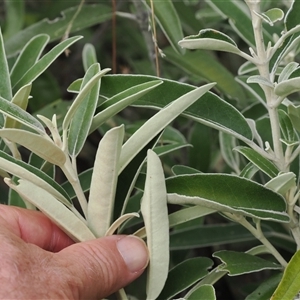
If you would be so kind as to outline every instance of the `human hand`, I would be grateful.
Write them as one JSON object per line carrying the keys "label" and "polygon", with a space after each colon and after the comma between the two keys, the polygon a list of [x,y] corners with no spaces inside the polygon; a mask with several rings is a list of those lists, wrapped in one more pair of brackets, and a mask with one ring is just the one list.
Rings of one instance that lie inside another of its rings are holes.
{"label": "human hand", "polygon": [[40,212],[28,210],[10,206],[0,205],[0,299],[100,299],[109,295],[128,284],[142,274],[148,262],[148,252],[144,243],[136,237],[116,235],[75,244],[67,235]]}

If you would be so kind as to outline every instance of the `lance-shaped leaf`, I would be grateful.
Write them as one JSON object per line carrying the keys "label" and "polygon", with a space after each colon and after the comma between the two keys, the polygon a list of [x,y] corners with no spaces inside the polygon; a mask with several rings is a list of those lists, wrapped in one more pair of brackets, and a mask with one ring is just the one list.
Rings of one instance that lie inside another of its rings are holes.
{"label": "lance-shaped leaf", "polygon": [[300,132],[300,106],[295,106],[292,104],[291,103],[288,107],[288,114],[293,125],[295,129],[299,132]]}
{"label": "lance-shaped leaf", "polygon": [[121,155],[119,169],[120,167],[120,172],[124,169],[133,158],[136,152],[140,150],[162,130],[188,107],[196,101],[214,85],[214,84],[208,84],[190,92],[179,98],[175,101],[160,111],[150,119],[133,135],[127,141],[123,146]]}
{"label": "lance-shaped leaf", "polygon": [[18,57],[12,68],[11,73],[11,78],[12,86],[14,86],[29,69],[33,67],[33,66],[41,56],[42,52],[47,44],[49,40],[49,36],[44,34],[39,34],[28,41],[28,42],[24,47]]}
{"label": "lance-shaped leaf", "polygon": [[191,49],[213,50],[216,51],[224,51],[239,54],[241,53],[236,44],[230,37],[219,31],[212,29],[202,29],[198,35],[192,35],[184,38],[183,40],[179,41],[179,45],[184,48]]}
{"label": "lance-shaped leaf", "polygon": [[300,24],[298,16],[299,16],[298,13],[299,13],[300,5],[299,1],[294,0],[291,4],[289,9],[286,15],[284,22],[287,29],[288,30],[290,30],[294,28],[298,25]]}
{"label": "lance-shaped leaf", "polygon": [[[219,130],[224,131],[242,139],[252,139],[252,132],[246,120],[240,112],[230,104],[214,94],[210,92],[205,94],[197,101],[186,109],[182,114],[196,121]],[[105,97],[111,97],[127,88],[146,82],[157,79],[162,80],[163,84],[159,86],[142,97],[142,98],[133,104],[136,106],[149,107],[151,108],[160,109],[168,105],[185,94],[195,89],[194,86],[152,76],[130,75],[107,75],[102,78],[101,94]]]}
{"label": "lance-shaped leaf", "polygon": [[148,268],[147,285],[146,289],[147,299],[156,299],[164,287],[168,275],[169,257],[169,226],[168,221],[167,198],[164,174],[161,163],[157,155],[152,150],[148,150],[147,161],[147,174],[144,193],[141,205],[141,212],[143,216],[147,235],[147,243],[149,251],[150,259]]}
{"label": "lance-shaped leaf", "polygon": [[280,128],[282,133],[282,141],[288,145],[292,145],[296,143],[298,143],[298,138],[294,128],[291,120],[289,116],[285,111],[280,109],[281,110],[278,110],[280,124]]}
{"label": "lance-shaped leaf", "polygon": [[284,67],[280,74],[278,78],[278,83],[282,82],[288,79],[292,73],[298,69],[299,64],[295,62],[290,62]]}
{"label": "lance-shaped leaf", "polygon": [[66,134],[69,126],[78,108],[84,100],[86,96],[90,93],[91,89],[98,83],[100,78],[111,69],[105,69],[99,72],[91,78],[89,80],[82,88],[69,109],[66,115],[65,116],[62,126],[62,128],[64,132],[64,134]]}
{"label": "lance-shaped leaf", "polygon": [[267,183],[264,186],[284,196],[288,190],[292,189],[291,188],[296,186],[296,176],[294,173],[290,172],[286,173],[283,173],[272,179]]}
{"label": "lance-shaped leaf", "polygon": [[87,221],[89,227],[96,237],[103,237],[111,224],[112,220],[118,174],[118,163],[122,145],[124,134],[124,128],[123,126],[114,128],[107,132],[101,140],[99,144],[94,165],[92,177],[88,205]]}
{"label": "lance-shaped leaf", "polygon": [[243,146],[239,146],[241,147],[236,147],[234,150],[239,152],[240,153],[244,156],[258,168],[271,178],[276,177],[279,172],[279,171],[275,165],[270,161],[254,150],[250,148]]}
{"label": "lance-shaped leaf", "polygon": [[300,251],[297,251],[293,256],[286,267],[282,278],[277,288],[271,298],[271,300],[293,299],[297,299],[294,297],[299,293],[300,289]]}
{"label": "lance-shaped leaf", "polygon": [[[157,299],[163,300],[174,299],[174,296],[190,287],[191,286],[204,277],[208,274],[208,269],[212,267],[213,263],[211,259],[204,257],[196,257],[198,258],[193,258],[185,260],[181,263],[177,265],[169,271],[168,278],[166,282],[165,286],[161,293]],[[185,274],[185,276],[181,275]]]}
{"label": "lance-shaped leaf", "polygon": [[[183,54],[185,52],[178,46],[177,42],[183,38],[183,34],[180,20],[178,15],[171,0],[166,0],[162,1],[158,0],[152,0],[154,10],[155,18],[166,37],[169,41],[173,48],[179,53]],[[150,6],[150,0],[146,0],[146,3]]]}
{"label": "lance-shaped leaf", "polygon": [[[74,13],[75,14],[78,7],[71,7],[61,12],[59,16],[53,20],[44,19],[20,31],[5,42],[6,51],[9,57],[14,56],[21,51],[24,46],[29,40],[37,35],[42,33],[46,34],[50,36],[50,41],[58,40],[58,39],[62,38],[65,33],[67,28],[74,17]],[[87,4],[82,7],[82,8],[76,17],[73,23],[70,33],[110,20],[112,14],[110,5],[96,4],[89,5]]]}
{"label": "lance-shaped leaf", "polygon": [[134,217],[140,218],[138,217],[140,217],[138,213],[129,213],[125,214],[120,217],[114,222],[113,223],[108,229],[105,234],[105,236],[113,235],[122,224],[126,221]]}
{"label": "lance-shaped leaf", "polygon": [[25,180],[20,179],[18,185],[15,185],[10,179],[6,178],[5,181],[8,185],[11,188],[17,192],[27,201],[33,204],[56,224],[70,237],[75,241],[80,242],[94,239],[95,237],[82,220],[78,218],[75,214],[61,203],[45,190],[38,187],[32,183]]}
{"label": "lance-shaped leaf", "polygon": [[[76,110],[72,118],[68,133],[68,147],[69,153],[72,157],[76,157],[82,149],[88,135],[94,114],[96,109],[100,87],[100,79],[98,76],[98,79],[94,85],[90,89],[87,95],[83,97],[79,104],[76,99],[77,104],[71,106],[70,110]],[[81,90],[89,83],[92,79],[100,73],[100,65],[97,63],[91,66],[86,73],[82,83]]]}
{"label": "lance-shaped leaf", "polygon": [[[16,105],[25,111],[27,107],[31,89],[32,85],[30,84],[23,86],[14,96],[11,102],[12,103]],[[8,117],[7,115],[4,126],[6,128],[19,128],[21,125],[22,124],[15,119]],[[35,123],[39,121],[35,119]],[[44,128],[42,128],[43,132],[44,130]],[[41,123],[39,126],[42,125]],[[31,114],[30,117],[32,117]],[[41,129],[41,128],[39,129],[40,131]]]}
{"label": "lance-shaped leaf", "polygon": [[296,77],[296,78],[289,79],[281,82],[276,85],[274,91],[276,94],[277,95],[281,97],[285,97],[291,94],[300,90],[300,77]]}
{"label": "lance-shaped leaf", "polygon": [[213,285],[206,284],[199,287],[194,291],[187,297],[185,297],[185,299],[190,300],[197,300],[201,299],[210,300],[217,300],[215,290],[213,286]]}
{"label": "lance-shaped leaf", "polygon": [[87,43],[89,44],[85,44],[82,53],[82,59],[85,72],[89,69],[89,67],[96,63],[97,63],[97,57],[95,47],[91,44]]}
{"label": "lance-shaped leaf", "polygon": [[40,170],[20,160],[16,159],[2,151],[0,151],[0,169],[5,171],[19,178],[21,178],[31,182],[43,189],[47,191],[64,204],[69,207],[71,207],[72,203],[67,193],[59,184],[46,174]]}
{"label": "lance-shaped leaf", "polygon": [[107,100],[101,105],[99,107],[100,112],[94,116],[92,122],[90,131],[92,132],[98,128],[106,121],[110,118],[115,115],[122,110],[158,86],[164,82],[157,80],[153,80],[153,81],[142,83],[125,90]]}
{"label": "lance-shaped leaf", "polygon": [[[217,269],[224,271],[228,271],[230,276],[234,276],[256,272],[268,269],[281,270],[282,266],[275,263],[250,254],[239,252],[234,251],[222,250],[223,251],[218,251],[213,254],[214,257],[218,257],[224,264],[220,265]],[[284,297],[280,299],[285,299]]]}
{"label": "lance-shaped leaf", "polygon": [[[0,97],[0,111],[5,115],[31,128],[39,133],[43,135],[47,135],[46,134],[44,127],[37,119],[17,105],[12,102],[10,102]],[[16,95],[17,97],[21,97],[24,95],[26,98],[26,93],[28,93],[28,90],[26,92],[26,89],[30,90],[30,86],[25,86],[23,90],[20,90],[21,95]]]}
{"label": "lance-shaped leaf", "polygon": [[54,143],[50,138],[44,137],[24,130],[16,129],[0,129],[0,136],[25,147],[45,160],[51,163],[56,165],[61,166],[65,163],[66,159],[65,153],[57,146]]}
{"label": "lance-shaped leaf", "polygon": [[275,22],[282,20],[284,16],[284,12],[281,9],[277,8],[273,8],[263,13],[259,13],[253,12],[257,15],[263,20],[269,24],[269,25],[273,26]]}
{"label": "lance-shaped leaf", "polygon": [[273,220],[279,222],[288,222],[289,218],[286,212],[286,204],[284,198],[280,195],[255,182],[239,177],[227,174],[194,174],[192,175],[183,175],[166,179],[166,183],[168,194],[168,202],[181,205],[191,204],[204,206],[221,211],[236,213],[267,220]]}
{"label": "lance-shaped leaf", "polygon": [[30,68],[18,82],[14,84],[13,89],[13,91],[16,91],[23,86],[33,81],[48,68],[51,63],[62,53],[73,44],[80,39],[81,39],[81,36],[76,36],[65,40],[60,43],[52,49],[46,54],[36,63]]}
{"label": "lance-shaped leaf", "polygon": [[12,97],[12,92],[11,83],[8,65],[5,52],[3,39],[1,29],[0,27],[0,97],[2,97],[7,100],[10,101]]}

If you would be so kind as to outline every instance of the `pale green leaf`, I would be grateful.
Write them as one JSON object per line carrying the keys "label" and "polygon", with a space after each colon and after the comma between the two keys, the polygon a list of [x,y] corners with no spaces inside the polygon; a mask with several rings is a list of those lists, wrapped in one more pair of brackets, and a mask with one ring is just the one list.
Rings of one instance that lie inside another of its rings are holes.
{"label": "pale green leaf", "polygon": [[[50,193],[57,199],[67,206],[69,207],[73,205],[68,195],[64,189],[56,182],[52,178],[48,176],[43,172],[36,168],[20,160],[18,160],[1,151],[0,152],[0,169],[5,171],[19,178],[21,178],[31,182]],[[5,175],[6,174],[0,174]]]}
{"label": "pale green leaf", "polygon": [[291,105],[288,105],[288,114],[290,118],[295,129],[299,132],[300,132],[300,106],[294,106],[293,104],[289,104]]}
{"label": "pale green leaf", "polygon": [[97,63],[97,57],[95,47],[91,44],[87,43],[89,44],[85,44],[82,53],[82,58],[84,70],[87,71],[89,68],[91,66],[96,63]]}
{"label": "pale green leaf", "polygon": [[103,103],[99,108],[100,112],[94,116],[91,126],[91,132],[95,130],[99,127],[106,121],[113,116],[140,98],[153,89],[162,84],[162,81],[156,80],[148,82],[142,83],[125,90],[112,97]]}
{"label": "pale green leaf", "polygon": [[73,44],[80,39],[81,39],[81,36],[76,36],[65,40],[60,43],[52,49],[46,54],[30,68],[28,70],[19,81],[14,84],[13,89],[15,91],[16,91],[23,86],[33,81],[48,68],[51,63],[61,54]]}
{"label": "pale green leaf", "polygon": [[[229,272],[229,276],[234,276],[251,273],[269,269],[277,270],[281,270],[282,266],[270,261],[261,258],[250,254],[240,252],[225,250],[214,252],[213,256],[218,258],[224,263],[217,268],[220,270]],[[280,298],[283,299],[285,298]]]}
{"label": "pale green leaf", "polygon": [[87,221],[89,227],[96,237],[103,237],[111,224],[115,198],[116,188],[118,177],[118,163],[122,145],[124,134],[124,127],[120,126],[112,129],[106,133],[100,141],[96,155],[92,177],[88,205]]}
{"label": "pale green leaf", "polygon": [[240,153],[244,156],[258,168],[266,174],[271,178],[276,177],[279,172],[278,168],[270,161],[254,150],[248,147],[244,146],[239,146],[234,149],[234,150],[239,152]]}
{"label": "pale green leaf", "polygon": [[243,169],[240,173],[239,175],[240,177],[244,177],[248,179],[250,179],[257,173],[259,169],[253,164],[250,161]]}
{"label": "pale green leaf", "polygon": [[294,128],[291,120],[288,114],[283,110],[279,109],[278,112],[279,117],[280,127],[282,134],[282,140],[285,144],[290,145],[292,145],[299,142],[299,140]]}
{"label": "pale green leaf", "polygon": [[204,285],[203,285],[198,288],[186,298],[184,299],[189,300],[217,300],[215,290],[213,286],[214,285],[210,285],[206,284]]}
{"label": "pale green leaf", "polygon": [[248,61],[247,61],[241,65],[238,70],[238,75],[243,75],[251,73],[257,70],[257,67],[252,63]]}
{"label": "pale green leaf", "polygon": [[[47,135],[46,134],[44,127],[37,119],[17,105],[12,102],[10,102],[0,97],[0,112],[14,120],[27,126],[31,128],[39,133],[43,135]],[[16,94],[17,98],[18,97],[26,96],[30,90],[30,85],[28,86],[29,85],[25,86],[23,90],[20,90],[20,95]],[[24,98],[25,102],[26,104],[26,101]]]}
{"label": "pale green leaf", "polygon": [[20,179],[18,185],[13,184],[10,179],[5,178],[5,182],[9,185],[8,186],[17,192],[27,201],[31,203],[35,206],[41,211],[57,225],[70,237],[76,242],[80,242],[95,239],[95,237],[82,220],[78,218],[75,214],[50,194],[46,191],[37,186],[32,183],[25,180]]}
{"label": "pale green leaf", "polygon": [[298,63],[294,62],[290,62],[284,67],[280,74],[278,78],[278,83],[280,83],[288,79],[293,72],[296,71],[299,65]]}
{"label": "pale green leaf", "polygon": [[0,136],[20,145],[21,145],[33,152],[44,159],[44,160],[48,161],[53,164],[60,166],[64,165],[66,158],[65,153],[57,146],[54,143],[49,137],[43,136],[38,135],[30,132],[18,129],[0,129]]}
{"label": "pale green leaf", "polygon": [[271,300],[295,299],[295,296],[299,293],[300,289],[300,251],[298,250],[292,257],[284,271],[283,277],[274,293],[271,298]]}
{"label": "pale green leaf", "polygon": [[184,48],[191,49],[213,50],[218,51],[224,51],[239,54],[241,53],[236,44],[230,37],[219,31],[212,29],[202,29],[198,35],[194,35],[186,37],[183,40],[179,41],[179,45]]}
{"label": "pale green leaf", "polygon": [[283,98],[293,93],[300,91],[300,77],[295,77],[281,82],[276,85],[274,90],[275,94]]}
{"label": "pale green leaf", "polygon": [[[96,77],[98,78],[95,84],[91,86],[86,96],[82,98],[80,102],[78,100],[80,93],[73,103],[68,112],[68,114],[72,115],[72,120],[68,132],[68,148],[70,156],[75,157],[79,154],[82,149],[84,145],[89,132],[92,121],[97,105],[98,99],[101,83],[100,78],[102,77],[97,77],[99,74],[106,74],[100,71],[100,66],[97,62],[90,67],[86,73],[82,83],[81,90],[87,85]],[[72,113],[74,109],[74,114]]]}
{"label": "pale green leaf", "polygon": [[123,146],[121,155],[120,159],[119,172],[123,170],[133,158],[137,152],[138,152],[150,141],[162,130],[172,121],[188,107],[196,101],[215,84],[207,84],[182,96],[160,111],[146,122],[135,134],[131,136]]}
{"label": "pale green leaf", "polygon": [[205,257],[195,257],[197,258],[192,258],[184,260],[183,262],[177,265],[169,271],[168,278],[166,282],[165,286],[161,293],[157,299],[164,300],[174,299],[177,294],[185,290],[207,275],[208,273],[207,269],[211,268],[214,262],[210,259]]}
{"label": "pale green leaf", "polygon": [[11,70],[11,78],[12,86],[14,86],[23,76],[26,72],[36,64],[49,40],[49,36],[44,34],[38,34],[28,41],[22,50],[13,66]]}
{"label": "pale green leaf", "polygon": [[266,86],[273,88],[274,87],[272,82],[271,82],[267,79],[266,78],[259,75],[252,75],[254,76],[250,76],[247,80],[247,83],[256,83],[261,85]]}
{"label": "pale green leaf", "polygon": [[9,101],[11,101],[12,95],[12,90],[10,77],[9,73],[9,69],[5,52],[3,38],[2,33],[0,27],[0,96]]}
{"label": "pale green leaf", "polygon": [[125,214],[120,217],[114,222],[111,225],[108,229],[105,234],[105,236],[113,235],[122,224],[126,221],[134,217],[140,217],[138,213],[129,213]]}
{"label": "pale green leaf", "polygon": [[165,284],[168,275],[169,259],[169,229],[167,203],[167,198],[164,175],[161,162],[156,154],[152,150],[148,150],[147,154],[147,174],[144,193],[141,205],[141,212],[143,216],[147,235],[147,242],[150,258],[148,269],[147,284],[146,289],[147,299],[151,300],[156,298],[161,292]]}
{"label": "pale green leaf", "polygon": [[62,128],[64,132],[64,134],[67,134],[67,131],[70,124],[78,108],[84,100],[91,90],[99,81],[102,76],[110,70],[111,69],[105,69],[103,70],[102,70],[91,78],[84,86],[80,91],[79,93],[72,104],[64,118],[63,125],[62,123]]}
{"label": "pale green leaf", "polygon": [[[23,110],[25,111],[27,109],[28,101],[29,98],[32,85],[30,84],[23,86],[14,96],[11,102],[19,107]],[[10,118],[8,115],[5,120],[4,128],[19,128],[21,125],[22,124],[15,119],[16,118]],[[34,122],[37,123],[37,121],[35,118]],[[42,131],[44,131],[44,128],[42,128]],[[32,117],[30,114],[30,118]],[[39,127],[41,125],[40,123]]]}
{"label": "pale green leaf", "polygon": [[284,17],[284,13],[281,9],[277,8],[273,8],[263,13],[257,13],[255,12],[260,18],[270,25],[273,26],[275,22],[282,20]]}
{"label": "pale green leaf", "polygon": [[273,220],[279,222],[288,222],[289,218],[286,212],[286,204],[284,198],[280,195],[255,182],[239,177],[227,174],[194,174],[192,175],[183,175],[166,179],[166,183],[168,194],[168,202],[173,204],[184,205],[198,205],[221,211],[236,213],[267,220]]}

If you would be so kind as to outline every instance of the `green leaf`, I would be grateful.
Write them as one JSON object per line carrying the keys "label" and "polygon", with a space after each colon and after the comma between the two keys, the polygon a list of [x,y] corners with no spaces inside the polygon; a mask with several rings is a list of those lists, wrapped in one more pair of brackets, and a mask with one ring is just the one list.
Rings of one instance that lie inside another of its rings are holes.
{"label": "green leaf", "polygon": [[123,146],[121,155],[119,168],[121,172],[128,164],[132,160],[135,155],[135,153],[139,151],[163,129],[180,114],[188,107],[196,101],[215,84],[207,84],[182,96],[160,111],[151,118],[133,135],[129,138]]}
{"label": "green leaf", "polygon": [[191,300],[217,300],[215,290],[213,286],[214,285],[210,285],[204,284],[206,285],[203,285],[198,288],[186,298],[184,299]]}
{"label": "green leaf", "polygon": [[[182,114],[196,121],[206,125],[231,134],[243,139],[252,139],[252,132],[246,120],[238,110],[214,94],[209,92],[200,97],[202,98],[186,109],[186,111]],[[101,94],[105,97],[111,97],[129,87],[156,79],[163,80],[163,84],[147,94],[135,103],[136,106],[150,107],[151,108],[160,109],[169,104],[176,99],[196,88],[193,86],[173,81],[152,76],[130,75],[113,75],[102,77]]]}
{"label": "green leaf", "polygon": [[118,163],[122,145],[124,134],[124,127],[120,126],[112,129],[106,133],[100,141],[96,155],[92,177],[89,197],[87,218],[88,226],[95,235],[97,237],[103,237],[111,224],[112,220],[116,189],[118,177]]}
{"label": "green leaf", "polygon": [[94,64],[97,63],[97,57],[95,48],[93,45],[88,43],[89,44],[85,44],[82,53],[82,59],[85,72]]}
{"label": "green leaf", "polygon": [[288,114],[290,118],[295,129],[299,132],[300,132],[300,106],[294,106],[293,104],[289,104],[291,105],[288,105]]}
{"label": "green leaf", "polygon": [[163,82],[158,80],[153,80],[153,81],[142,83],[127,89],[123,91],[112,97],[99,106],[98,110],[101,111],[95,115],[92,121],[90,132],[94,131],[102,125],[106,121],[113,116],[142,97],[153,89],[154,89]]}
{"label": "green leaf", "polygon": [[228,134],[221,132],[219,132],[219,138],[220,148],[222,156],[225,161],[235,172],[239,173],[239,157],[237,153],[232,150],[237,146],[236,142],[236,138]]}
{"label": "green leaf", "polygon": [[247,61],[241,65],[238,70],[238,75],[243,75],[251,73],[257,70],[257,67],[251,62]]}
{"label": "green leaf", "polygon": [[[21,108],[25,112],[27,108],[28,102],[29,96],[30,98],[30,93],[32,85],[28,83],[28,85],[23,86],[14,96],[11,102],[12,104],[16,105]],[[8,116],[7,116],[5,120],[4,128],[20,128],[21,124],[21,123],[17,121],[18,117],[17,116],[17,120]],[[34,122],[35,123],[40,123],[35,118]],[[34,119],[30,114],[29,120]],[[43,125],[41,130],[44,131]],[[42,124],[37,125],[40,127]],[[40,132],[41,128],[38,130]],[[26,117],[28,116],[26,113]],[[0,100],[1,102],[1,97]]]}
{"label": "green leaf", "polygon": [[12,86],[14,86],[24,75],[31,68],[36,64],[49,40],[49,36],[44,34],[39,34],[28,41],[22,50],[12,68],[11,73],[11,78]]}
{"label": "green leaf", "polygon": [[275,22],[282,20],[284,17],[284,13],[281,9],[277,8],[272,8],[265,12],[260,14],[256,13],[259,16],[266,22],[270,25],[273,26]]}
{"label": "green leaf", "polygon": [[270,161],[254,150],[250,148],[243,146],[239,146],[234,149],[234,150],[239,152],[240,153],[244,156],[258,168],[271,178],[275,177],[278,175],[279,171],[277,167]]}
{"label": "green leaf", "polygon": [[64,165],[66,160],[65,153],[57,146],[54,143],[50,138],[46,136],[42,136],[26,131],[18,129],[0,129],[0,136],[20,145],[21,145],[33,152],[44,159],[44,160],[48,161],[53,164],[60,166]]}
{"label": "green leaf", "polygon": [[51,63],[62,53],[69,47],[81,38],[81,37],[76,36],[65,40],[60,43],[52,49],[30,68],[28,70],[18,82],[14,84],[13,89],[15,92],[20,88],[25,85],[33,81],[48,68]]}
{"label": "green leaf", "polygon": [[[217,268],[223,271],[228,271],[230,276],[234,276],[256,272],[269,269],[278,270],[282,269],[282,266],[272,262],[250,254],[240,252],[224,250],[214,252],[213,256],[218,258],[224,263]],[[280,299],[285,299],[284,297]]]}
{"label": "green leaf", "polygon": [[182,165],[176,165],[172,167],[172,173],[175,175],[192,174],[201,173],[200,171],[191,167],[186,166]]}
{"label": "green leaf", "polygon": [[[62,38],[65,33],[67,28],[75,13],[78,7],[71,7],[61,12],[61,16],[52,20],[44,19],[30,26],[19,32],[7,40],[5,44],[6,51],[9,56],[15,56],[24,46],[30,39],[37,35],[42,33],[50,35],[50,41],[53,41]],[[82,8],[74,21],[73,25],[71,29],[70,33],[72,33],[87,27],[107,21],[111,18],[111,6],[107,5],[99,4],[95,4],[89,5],[85,4]]]}
{"label": "green leaf", "polygon": [[1,31],[1,27],[0,30],[0,96],[9,101],[11,101],[12,95],[12,91],[10,77],[8,65],[5,51],[4,47],[3,38]]}
{"label": "green leaf", "polygon": [[17,192],[27,201],[31,203],[35,206],[41,211],[57,225],[70,237],[75,241],[79,242],[84,241],[91,240],[95,238],[84,222],[80,219],[70,210],[61,203],[54,198],[53,196],[43,189],[40,188],[32,183],[25,180],[20,179],[18,185],[13,184],[10,179],[5,179],[6,184],[11,188]]}
{"label": "green leaf", "polygon": [[5,31],[3,35],[5,39],[9,38],[16,34],[22,29],[24,21],[24,13],[25,1],[21,0],[12,1],[8,0],[4,0],[5,6],[5,23],[4,25]]}
{"label": "green leaf", "polygon": [[291,120],[288,114],[283,110],[279,109],[278,111],[280,124],[280,128],[282,133],[282,140],[283,140],[285,144],[290,145],[294,145],[292,144],[298,143],[298,138],[295,131]]}
{"label": "green leaf", "polygon": [[237,54],[241,53],[236,44],[230,37],[219,31],[212,29],[204,29],[200,31],[198,35],[192,35],[184,38],[183,40],[179,41],[179,45],[184,48],[191,49],[213,50],[214,51],[223,51]]}
{"label": "green leaf", "polygon": [[169,226],[168,221],[167,198],[164,175],[161,162],[156,154],[152,150],[148,150],[147,155],[147,173],[144,193],[141,205],[141,212],[143,216],[147,235],[147,242],[150,258],[147,274],[147,284],[146,289],[147,299],[156,299],[161,292],[165,284],[168,275],[169,257]]}
{"label": "green leaf", "polygon": [[[183,38],[183,34],[180,20],[175,9],[173,4],[171,0],[166,0],[162,1],[158,0],[152,0],[153,2],[154,10],[155,14],[155,18],[161,29],[174,49],[179,53],[183,54],[185,52],[178,46],[177,42]],[[150,0],[146,0],[146,2],[150,9]]]}
{"label": "green leaf", "polygon": [[300,77],[296,77],[296,78],[289,79],[279,83],[276,85],[274,90],[275,94],[283,98],[293,93],[300,91]]}
{"label": "green leaf", "polygon": [[250,179],[256,174],[259,169],[253,164],[249,162],[240,173],[239,175],[240,177],[244,177],[248,179]]}
{"label": "green leaf", "polygon": [[70,198],[64,189],[56,182],[50,177],[39,169],[24,162],[16,159],[2,151],[0,151],[0,169],[5,171],[19,178],[21,178],[31,182],[50,193],[57,199],[67,206],[70,207],[72,204]]}
{"label": "green leaf", "polygon": [[209,82],[217,82],[216,88],[219,90],[242,103],[245,98],[244,90],[240,86],[235,80],[233,75],[222,64],[218,62],[215,57],[206,51],[190,51],[186,52],[184,56],[176,53],[169,47],[163,49],[165,55],[166,55],[165,59],[169,61],[175,65],[186,73],[193,75],[200,79],[205,79]]}
{"label": "green leaf", "polygon": [[279,222],[288,222],[289,218],[286,212],[286,204],[284,198],[280,195],[255,182],[236,176],[225,174],[195,174],[193,175],[183,175],[166,179],[166,183],[168,194],[168,202],[174,204],[184,205],[188,204],[199,205],[214,209],[221,211],[236,213],[267,220],[273,220]]}
{"label": "green leaf", "polygon": [[282,273],[281,272],[279,273],[274,275],[264,280],[259,287],[245,298],[245,300],[263,300],[270,299],[271,297],[282,277]]}
{"label": "green leaf", "polygon": [[81,99],[80,104],[77,98],[69,110],[68,114],[72,115],[73,108],[75,111],[72,117],[72,121],[69,128],[68,135],[68,148],[70,156],[75,157],[79,154],[82,149],[84,145],[89,132],[92,121],[97,105],[101,82],[99,77],[99,73],[103,75],[105,72],[100,73],[100,66],[97,62],[90,67],[86,73],[82,83],[81,90],[88,84],[91,82],[96,75],[98,79],[95,84],[91,86],[86,96]]}
{"label": "green leaf", "polygon": [[169,271],[168,278],[166,282],[165,286],[161,293],[157,299],[166,300],[170,299],[174,299],[174,296],[188,288],[207,275],[208,273],[207,269],[211,268],[213,264],[212,260],[208,258],[204,257],[198,257],[196,258],[186,259],[181,263],[177,265]]}
{"label": "green leaf", "polygon": [[250,76],[247,80],[247,83],[256,83],[260,85],[267,86],[273,88],[274,88],[273,83],[264,77],[259,75],[252,75],[254,76]]}
{"label": "green leaf", "polygon": [[297,251],[292,257],[284,271],[283,277],[274,293],[271,298],[271,300],[293,299],[295,299],[295,296],[299,293],[300,289],[300,251]]}
{"label": "green leaf", "polygon": [[[0,112],[9,117],[31,128],[39,133],[43,135],[46,135],[46,133],[43,125],[34,117],[21,108],[19,106],[0,97]],[[26,89],[30,89],[30,85],[28,86],[24,86],[24,89],[20,90],[21,95],[16,94],[17,97],[22,96],[23,93],[28,94],[28,90],[26,92]]]}
{"label": "green leaf", "polygon": [[292,73],[298,69],[299,64],[295,62],[290,62],[284,67],[280,74],[278,78],[278,83],[282,82],[288,79]]}
{"label": "green leaf", "polygon": [[283,173],[272,179],[267,183],[264,186],[282,195],[283,196],[285,196],[286,192],[291,189],[291,188],[296,186],[296,176],[294,173],[290,172],[286,173]]}
{"label": "green leaf", "polygon": [[98,83],[100,78],[111,69],[105,69],[99,72],[91,78],[85,84],[80,91],[80,92],[76,97],[68,111],[64,118],[63,122],[62,127],[64,134],[67,134],[67,131],[70,124],[75,115],[78,108],[85,99],[86,97],[90,92],[93,87]]}
{"label": "green leaf", "polygon": [[300,4],[299,1],[293,0],[284,20],[287,31],[292,29],[296,27],[296,26],[300,24],[299,21],[299,17],[298,13],[300,8]]}

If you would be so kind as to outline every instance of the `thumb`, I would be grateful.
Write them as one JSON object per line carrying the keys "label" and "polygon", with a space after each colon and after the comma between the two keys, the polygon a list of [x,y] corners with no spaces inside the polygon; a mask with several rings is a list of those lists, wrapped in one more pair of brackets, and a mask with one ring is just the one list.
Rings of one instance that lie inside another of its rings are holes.
{"label": "thumb", "polygon": [[91,299],[96,298],[101,299],[115,292],[121,288],[127,285],[142,274],[147,265],[149,260],[147,247],[142,240],[134,236],[127,236],[115,235],[72,245],[57,253],[57,258],[61,260],[61,264],[71,277],[67,282],[71,282],[71,286],[74,299]]}

